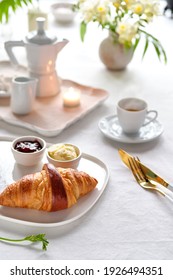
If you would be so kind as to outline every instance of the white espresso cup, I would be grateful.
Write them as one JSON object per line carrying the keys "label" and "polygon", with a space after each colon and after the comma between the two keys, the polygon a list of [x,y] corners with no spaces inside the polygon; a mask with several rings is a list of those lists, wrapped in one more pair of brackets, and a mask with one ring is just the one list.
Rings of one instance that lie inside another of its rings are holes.
{"label": "white espresso cup", "polygon": [[12,80],[11,105],[11,109],[13,113],[21,115],[29,114],[33,109],[34,107],[34,102],[36,97],[36,93],[37,79],[28,77],[17,77]]}
{"label": "white espresso cup", "polygon": [[159,113],[155,110],[148,110],[148,106],[146,102],[144,100],[131,97],[133,98],[125,98],[120,100],[117,104],[117,115],[119,122],[120,126],[121,126],[123,131],[128,134],[132,134],[137,133],[142,126],[145,126],[156,119]]}

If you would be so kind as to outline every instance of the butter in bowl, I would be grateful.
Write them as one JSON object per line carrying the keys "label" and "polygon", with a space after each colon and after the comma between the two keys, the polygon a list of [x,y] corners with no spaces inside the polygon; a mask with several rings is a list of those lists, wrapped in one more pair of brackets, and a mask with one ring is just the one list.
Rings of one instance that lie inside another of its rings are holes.
{"label": "butter in bowl", "polygon": [[72,144],[66,143],[59,143],[57,144],[51,145],[51,146],[47,148],[47,152],[46,153],[48,161],[57,167],[67,168],[71,168],[75,169],[78,167],[81,157],[81,152],[80,148]]}

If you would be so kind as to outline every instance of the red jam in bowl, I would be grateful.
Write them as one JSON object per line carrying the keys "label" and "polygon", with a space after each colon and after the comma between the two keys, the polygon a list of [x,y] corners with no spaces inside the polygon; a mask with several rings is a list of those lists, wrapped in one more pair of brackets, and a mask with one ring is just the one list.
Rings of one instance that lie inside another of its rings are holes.
{"label": "red jam in bowl", "polygon": [[16,150],[20,152],[27,153],[31,153],[41,150],[42,148],[41,144],[36,140],[32,141],[25,141],[17,142],[14,148]]}

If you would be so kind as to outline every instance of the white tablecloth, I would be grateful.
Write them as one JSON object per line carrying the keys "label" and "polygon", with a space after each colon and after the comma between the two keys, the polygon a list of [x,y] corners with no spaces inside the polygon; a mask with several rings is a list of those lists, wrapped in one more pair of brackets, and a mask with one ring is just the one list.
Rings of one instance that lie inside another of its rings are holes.
{"label": "white tablecloth", "polygon": [[[100,61],[98,55],[98,47],[105,33],[94,28],[89,28],[85,42],[81,43],[79,36],[79,23],[78,19],[70,26],[59,26],[51,20],[51,26],[58,36],[68,38],[70,42],[59,55],[57,61],[57,71],[60,76],[77,82],[95,87],[106,89],[110,95],[103,105],[97,108],[82,119],[72,125],[56,137],[44,139],[53,143],[60,142],[69,142],[79,145],[83,151],[101,159],[110,168],[110,178],[104,193],[94,207],[80,219],[68,225],[51,229],[44,229],[50,243],[46,252],[40,250],[40,245],[11,245],[0,242],[0,259],[27,259],[31,260],[52,259],[119,259],[125,260],[152,259],[172,259],[173,245],[173,203],[158,194],[143,190],[138,186],[129,170],[122,163],[118,154],[118,149],[121,148],[134,155],[138,155],[143,162],[170,182],[173,181],[173,116],[172,112],[173,104],[173,36],[173,21],[165,17],[161,17],[152,25],[151,30],[160,40],[165,48],[168,59],[167,65],[161,64],[157,59],[155,52],[151,46],[144,60],[142,62],[140,47],[135,54],[133,60],[125,71],[116,72],[108,71]],[[159,114],[158,120],[164,125],[164,133],[156,140],[140,144],[124,144],[106,138],[98,129],[98,121],[105,116],[116,114],[116,102],[120,99],[128,96],[133,96],[145,99],[149,103],[149,108],[158,110]],[[10,223],[2,220],[0,224],[0,236],[19,238],[29,234],[41,233],[38,228],[16,225],[12,227]],[[0,135],[17,136],[31,134],[31,131],[7,124],[0,120]],[[2,48],[2,59],[7,58]],[[20,32],[17,28],[16,36],[20,37]],[[22,37],[26,31],[24,25]]]}

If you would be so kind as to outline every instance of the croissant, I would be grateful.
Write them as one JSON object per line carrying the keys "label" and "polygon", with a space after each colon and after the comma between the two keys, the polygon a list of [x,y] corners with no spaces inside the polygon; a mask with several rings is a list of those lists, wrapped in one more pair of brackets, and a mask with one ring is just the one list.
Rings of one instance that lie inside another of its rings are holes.
{"label": "croissant", "polygon": [[90,176],[84,172],[68,168],[66,169],[60,168],[56,168],[51,164],[44,164],[42,170],[36,173],[27,175],[23,177],[19,180],[9,185],[0,195],[0,205],[12,207],[17,207],[34,209],[46,211],[55,211],[64,209],[68,208],[77,203],[77,200],[94,189],[98,183],[96,179]]}

